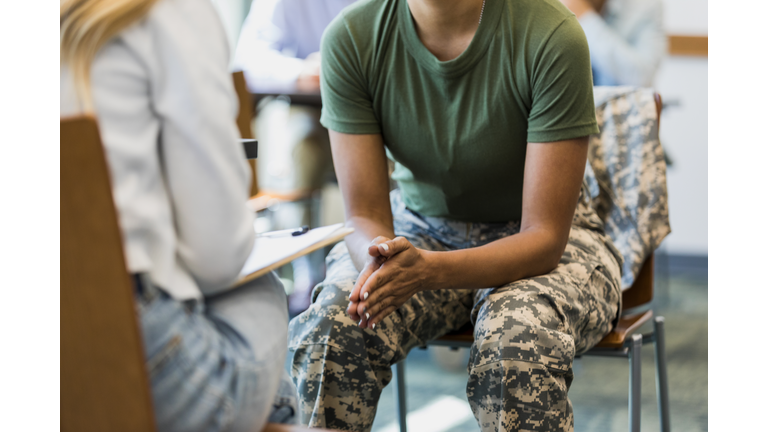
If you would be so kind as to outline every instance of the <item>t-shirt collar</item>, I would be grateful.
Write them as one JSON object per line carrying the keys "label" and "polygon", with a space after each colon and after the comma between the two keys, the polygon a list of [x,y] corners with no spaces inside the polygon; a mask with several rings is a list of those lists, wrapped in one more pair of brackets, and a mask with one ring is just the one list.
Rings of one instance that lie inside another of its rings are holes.
{"label": "t-shirt collar", "polygon": [[496,32],[505,4],[505,0],[486,0],[483,16],[479,26],[469,46],[457,58],[447,61],[439,61],[423,44],[418,36],[410,10],[406,0],[396,0],[400,3],[399,10],[400,32],[410,53],[422,67],[447,77],[457,77],[469,71],[485,54]]}

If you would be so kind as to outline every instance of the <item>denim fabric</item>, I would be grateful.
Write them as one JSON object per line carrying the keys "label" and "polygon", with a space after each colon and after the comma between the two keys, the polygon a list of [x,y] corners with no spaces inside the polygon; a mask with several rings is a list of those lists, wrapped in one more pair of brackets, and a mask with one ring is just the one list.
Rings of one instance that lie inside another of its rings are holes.
{"label": "denim fabric", "polygon": [[278,278],[271,273],[244,286],[201,302],[193,299],[183,303],[170,298],[162,289],[155,288],[143,275],[138,276],[136,303],[139,315],[158,431],[234,431],[259,430],[267,421],[280,420],[287,423],[295,423],[296,402],[295,391],[283,367],[286,353],[287,327],[288,318],[285,293]]}

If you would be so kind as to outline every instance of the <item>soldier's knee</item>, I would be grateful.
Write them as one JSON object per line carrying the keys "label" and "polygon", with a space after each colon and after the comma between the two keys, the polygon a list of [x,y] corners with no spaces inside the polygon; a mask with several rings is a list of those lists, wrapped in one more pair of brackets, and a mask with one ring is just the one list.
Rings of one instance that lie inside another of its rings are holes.
{"label": "soldier's knee", "polygon": [[350,341],[361,341],[363,331],[347,313],[346,309],[348,305],[347,293],[335,286],[330,285],[323,282],[316,289],[316,297],[309,308],[291,320],[289,327],[289,345],[296,346],[307,344],[338,344],[342,346]]}
{"label": "soldier's knee", "polygon": [[503,324],[482,334],[476,334],[476,339],[470,354],[470,370],[483,364],[503,362],[522,362],[534,364],[539,364],[543,367],[555,371],[566,371],[570,369],[574,358],[575,350],[573,337],[565,333],[542,326],[529,320],[522,320],[508,317]]}

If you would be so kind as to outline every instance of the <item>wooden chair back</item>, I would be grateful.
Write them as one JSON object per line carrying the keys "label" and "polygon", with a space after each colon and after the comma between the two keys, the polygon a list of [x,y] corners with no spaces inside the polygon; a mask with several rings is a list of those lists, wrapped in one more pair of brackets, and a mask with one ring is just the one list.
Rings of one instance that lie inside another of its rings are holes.
{"label": "wooden chair back", "polygon": [[61,430],[65,432],[134,431],[155,431],[150,389],[144,366],[144,354],[134,306],[132,282],[126,268],[116,210],[113,202],[109,175],[96,121],[91,117],[61,119],[60,139],[61,255],[60,321],[61,327],[60,374]]}
{"label": "wooden chair back", "polygon": [[[239,107],[238,116],[236,120],[242,138],[255,138],[251,126],[254,115],[254,103],[253,98],[248,89],[244,74],[241,70],[233,73],[233,80],[239,103]],[[259,191],[258,184],[256,160],[249,160],[248,162],[251,167],[252,177],[250,196],[256,196]]]}

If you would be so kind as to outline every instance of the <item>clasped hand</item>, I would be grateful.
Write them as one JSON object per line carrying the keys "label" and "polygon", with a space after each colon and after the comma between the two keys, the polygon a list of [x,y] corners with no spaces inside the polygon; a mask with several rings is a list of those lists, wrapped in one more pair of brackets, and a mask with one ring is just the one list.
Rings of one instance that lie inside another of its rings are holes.
{"label": "clasped hand", "polygon": [[360,327],[375,329],[375,326],[419,291],[429,288],[434,278],[430,258],[431,252],[415,248],[404,236],[391,239],[380,236],[373,240],[368,249],[368,259],[356,282],[350,295],[350,301],[347,312],[353,320],[358,321]]}

